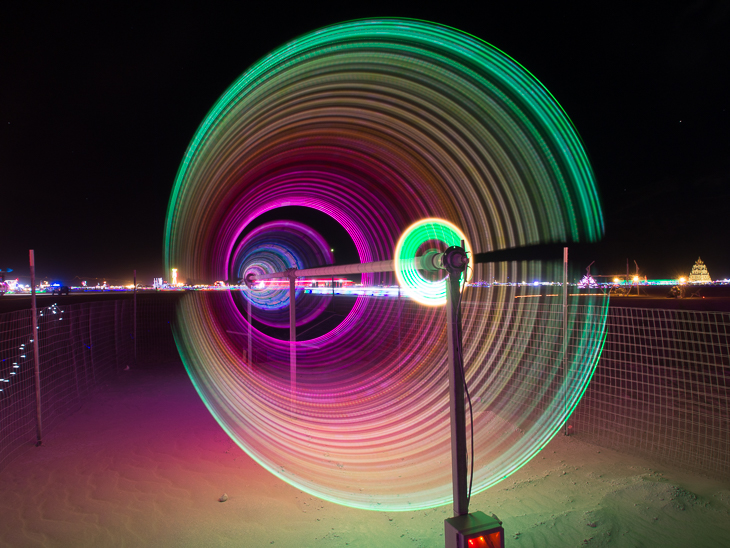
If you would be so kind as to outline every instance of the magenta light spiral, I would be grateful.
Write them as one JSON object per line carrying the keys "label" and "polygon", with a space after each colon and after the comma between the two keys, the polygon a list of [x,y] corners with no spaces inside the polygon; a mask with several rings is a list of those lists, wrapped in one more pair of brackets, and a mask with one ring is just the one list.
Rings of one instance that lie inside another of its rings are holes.
{"label": "magenta light spiral", "polygon": [[[575,128],[551,95],[519,64],[484,41],[450,28],[415,20],[379,19],[342,23],[309,33],[279,48],[247,70],[221,97],[199,127],[183,159],[170,198],[165,233],[165,264],[194,279],[234,279],[247,269],[268,270],[295,260],[291,238],[283,234],[246,248],[247,227],[264,213],[287,205],[313,208],[335,219],[350,236],[362,262],[392,260],[399,237],[411,224],[431,216],[446,220],[462,231],[475,253],[550,242],[593,241],[602,237],[603,222],[592,172]],[[410,300],[400,310],[397,299],[358,298],[348,316],[330,332],[306,342],[296,342],[296,378],[293,382],[289,344],[253,330],[232,293],[192,294],[181,304],[175,335],[183,361],[203,401],[229,435],[260,464],[289,483],[322,498],[361,508],[395,510],[426,508],[451,502],[451,477],[444,307],[426,307]],[[534,456],[556,432],[579,400],[593,372],[605,332],[602,298],[580,297],[580,307],[571,305],[568,324],[569,353],[563,354],[561,305],[538,307],[516,296],[517,288],[466,288],[463,298],[466,375],[475,406],[474,493],[500,482]],[[474,266],[473,280],[511,282],[562,279],[559,265],[531,261]],[[273,300],[258,303],[259,312],[286,311]],[[391,275],[363,274],[365,285],[391,280]],[[247,352],[249,332],[254,350]]]}

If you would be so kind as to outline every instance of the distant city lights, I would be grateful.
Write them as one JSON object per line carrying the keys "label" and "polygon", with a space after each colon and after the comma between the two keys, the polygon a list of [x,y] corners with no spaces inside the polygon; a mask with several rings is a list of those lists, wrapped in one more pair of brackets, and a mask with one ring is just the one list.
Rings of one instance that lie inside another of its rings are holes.
{"label": "distant city lights", "polygon": [[[385,286],[364,286],[346,278],[335,278],[333,287],[333,278],[299,278],[296,283],[297,290],[302,290],[306,293],[326,295],[379,296],[399,296],[399,285]],[[634,276],[625,278],[613,277],[611,281],[601,282],[591,277],[585,277],[578,282],[571,282],[569,286],[583,288],[602,288],[607,290],[612,287],[633,285],[650,286],[703,285],[709,286],[730,285],[730,279],[720,279],[703,284],[693,283],[685,276],[669,279],[650,279]],[[225,281],[217,281],[213,284],[184,284],[173,277],[173,282],[169,283],[162,278],[153,278],[153,285],[137,284],[137,290],[160,291],[248,291],[245,285],[229,284]],[[502,287],[521,287],[534,290],[544,287],[561,287],[563,283],[537,280],[516,282],[475,280],[466,283],[466,287],[479,288]],[[133,283],[110,285],[105,281],[92,286],[83,281],[80,286],[70,286],[71,293],[122,292],[133,291],[135,287]],[[21,284],[17,279],[6,281],[0,289],[0,293],[10,296],[15,295],[29,294],[31,289],[29,284]],[[273,288],[288,289],[289,280],[265,280],[257,283],[252,290],[269,290]],[[42,281],[36,288],[38,294],[50,294],[58,291],[62,283]],[[401,298],[406,298],[406,291],[401,287],[400,292]],[[173,269],[173,275],[178,273]],[[549,297],[550,293],[542,295]]]}

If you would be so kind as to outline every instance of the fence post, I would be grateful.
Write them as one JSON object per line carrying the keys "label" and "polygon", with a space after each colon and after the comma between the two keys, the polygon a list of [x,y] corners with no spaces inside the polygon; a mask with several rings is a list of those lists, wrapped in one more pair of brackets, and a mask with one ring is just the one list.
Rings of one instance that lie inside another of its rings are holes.
{"label": "fence post", "polygon": [[290,389],[292,410],[295,406],[296,394],[296,323],[295,286],[296,280],[295,269],[291,269],[289,273],[289,287],[290,309]]}
{"label": "fence post", "polygon": [[42,444],[41,402],[40,378],[39,367],[39,334],[36,302],[35,279],[34,250],[31,249],[29,253],[30,263],[31,291],[32,337],[34,360],[35,391],[36,405],[37,447]]}
{"label": "fence post", "polygon": [[247,300],[247,307],[248,321],[249,323],[247,333],[247,353],[248,363],[251,368],[253,367],[252,342],[252,332],[253,326],[252,309],[252,305],[251,301],[252,297],[251,291],[248,287],[249,294]]}
{"label": "fence post", "polygon": [[400,373],[401,362],[402,360],[401,329],[402,313],[401,290],[400,283],[398,286],[398,373]]}
{"label": "fence post", "polygon": [[137,295],[136,272],[136,268],[133,272],[133,282],[134,286],[133,301],[133,328],[134,350],[134,365],[137,366]]}
{"label": "fence post", "polygon": [[567,354],[568,350],[568,264],[568,247],[564,247],[563,260],[563,293],[562,298],[562,354],[564,378],[564,412],[566,416],[564,426],[564,435],[569,435],[567,411],[568,377],[568,358]]}

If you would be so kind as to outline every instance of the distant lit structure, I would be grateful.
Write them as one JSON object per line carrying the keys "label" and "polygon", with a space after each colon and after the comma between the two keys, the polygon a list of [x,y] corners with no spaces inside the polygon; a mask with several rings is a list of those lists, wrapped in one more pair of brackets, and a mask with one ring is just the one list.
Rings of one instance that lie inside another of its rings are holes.
{"label": "distant lit structure", "polygon": [[693,266],[689,278],[689,283],[711,283],[712,281],[710,277],[706,266],[700,258],[699,258]]}
{"label": "distant lit structure", "polygon": [[153,278],[153,288],[156,289],[161,289],[163,286],[163,278],[159,277],[160,278]]}
{"label": "distant lit structure", "polygon": [[177,270],[178,269],[174,268],[171,270],[172,274],[172,284],[173,286],[177,286]]}
{"label": "distant lit structure", "polygon": [[580,281],[577,285],[581,288],[587,288],[585,287],[595,288],[599,286],[599,285],[596,281],[590,274],[586,274]]}

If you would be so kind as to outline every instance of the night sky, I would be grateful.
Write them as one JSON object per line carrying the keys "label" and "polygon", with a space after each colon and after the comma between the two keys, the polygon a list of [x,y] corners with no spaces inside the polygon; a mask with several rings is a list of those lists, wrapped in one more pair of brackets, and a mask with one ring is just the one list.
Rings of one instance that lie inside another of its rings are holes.
{"label": "night sky", "polygon": [[[130,283],[134,268],[143,284],[163,274],[163,226],[169,195],[181,158],[199,123],[225,89],[255,61],[285,42],[313,29],[348,19],[383,16],[413,17],[447,24],[480,37],[516,59],[547,87],[571,118],[580,133],[596,173],[606,221],[606,238],[595,247],[593,273],[625,272],[626,259],[635,260],[650,279],[686,275],[699,255],[705,262],[713,279],[730,277],[730,2],[590,3],[576,11],[575,4],[547,3],[504,5],[481,2],[471,6],[445,2],[438,8],[365,7],[328,9],[316,2],[294,10],[281,4],[240,2],[232,5],[147,11],[121,7],[31,9],[3,7],[0,13],[0,269],[12,268],[28,283],[28,249],[35,248],[38,277],[76,285],[82,280]],[[345,248],[344,242],[332,241],[333,248]]]}

